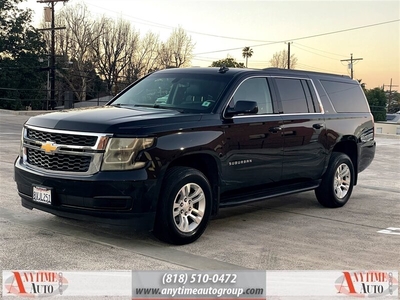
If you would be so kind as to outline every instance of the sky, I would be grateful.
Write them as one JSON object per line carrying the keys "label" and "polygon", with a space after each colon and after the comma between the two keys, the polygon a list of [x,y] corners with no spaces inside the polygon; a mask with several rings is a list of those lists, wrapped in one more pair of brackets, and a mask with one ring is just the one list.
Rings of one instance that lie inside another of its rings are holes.
{"label": "sky", "polygon": [[[350,75],[349,63],[340,60],[354,58],[363,58],[354,62],[354,78],[362,80],[368,89],[384,86],[387,90],[392,81],[392,90],[400,90],[400,1],[300,1],[218,0],[69,0],[66,5],[84,2],[94,18],[104,15],[117,19],[122,18],[127,20],[143,35],[150,31],[159,35],[160,39],[165,41],[174,29],[180,26],[190,35],[195,45],[192,66],[209,66],[214,61],[230,57],[239,62],[245,63],[241,50],[247,46],[253,48],[253,55],[248,61],[248,68],[262,68],[271,67],[269,62],[274,53],[286,49],[290,41],[291,53],[298,58],[297,69],[325,72],[346,75]],[[25,5],[34,10],[34,26],[39,26],[45,5],[34,0],[28,0]],[[56,5],[56,10],[63,7],[61,2]]]}

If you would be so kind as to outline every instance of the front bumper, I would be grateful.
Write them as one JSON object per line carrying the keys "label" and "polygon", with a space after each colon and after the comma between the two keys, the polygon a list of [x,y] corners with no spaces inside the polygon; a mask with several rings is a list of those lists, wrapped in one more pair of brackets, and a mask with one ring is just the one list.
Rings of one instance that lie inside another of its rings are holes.
{"label": "front bumper", "polygon": [[[14,169],[14,177],[23,206],[29,209],[38,209],[59,216],[82,220],[131,226],[135,229],[152,230],[154,223],[158,193],[155,179],[149,179],[145,169],[131,171],[109,172],[100,172],[91,176],[82,177],[68,176],[55,176],[28,169],[17,157]],[[47,187],[52,190],[52,200],[51,205],[39,203],[32,200],[33,186]]]}

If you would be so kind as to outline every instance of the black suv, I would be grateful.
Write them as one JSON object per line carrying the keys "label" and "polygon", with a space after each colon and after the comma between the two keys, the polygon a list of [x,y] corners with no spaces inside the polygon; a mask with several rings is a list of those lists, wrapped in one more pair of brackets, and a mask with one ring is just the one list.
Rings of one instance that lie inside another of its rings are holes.
{"label": "black suv", "polygon": [[342,207],[349,199],[358,176],[373,160],[375,149],[373,118],[360,85],[346,76],[280,69],[249,70],[247,69],[207,68],[169,69],[152,73],[131,85],[103,107],[78,109],[51,113],[30,118],[23,127],[21,150],[15,164],[15,179],[23,207],[37,209],[61,216],[85,220],[101,220],[106,222],[131,224],[132,227],[152,230],[161,240],[176,244],[183,244],[195,241],[204,231],[211,215],[215,215],[220,208],[302,191],[315,190],[316,197],[324,207]]}

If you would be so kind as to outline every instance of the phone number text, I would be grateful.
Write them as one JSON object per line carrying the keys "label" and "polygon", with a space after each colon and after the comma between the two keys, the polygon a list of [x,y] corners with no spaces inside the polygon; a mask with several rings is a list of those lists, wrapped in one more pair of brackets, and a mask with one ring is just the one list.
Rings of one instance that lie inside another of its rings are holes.
{"label": "phone number text", "polygon": [[195,284],[224,284],[237,284],[237,274],[233,274],[229,273],[225,274],[198,274],[176,273],[165,273],[162,277],[162,285],[173,284],[188,284],[186,283]]}

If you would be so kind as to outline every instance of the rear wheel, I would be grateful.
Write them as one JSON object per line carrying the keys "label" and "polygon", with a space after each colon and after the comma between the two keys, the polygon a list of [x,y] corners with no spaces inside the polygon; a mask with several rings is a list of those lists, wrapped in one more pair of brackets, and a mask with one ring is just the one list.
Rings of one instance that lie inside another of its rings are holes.
{"label": "rear wheel", "polygon": [[211,187],[205,175],[196,169],[185,167],[174,167],[167,171],[162,190],[160,196],[154,231],[155,235],[161,240],[173,244],[188,244],[198,239],[204,231],[207,225],[211,211]]}
{"label": "rear wheel", "polygon": [[350,197],[353,189],[354,181],[354,168],[351,160],[345,153],[333,152],[331,156],[328,168],[322,179],[321,185],[315,190],[315,192],[318,202],[325,207],[334,208],[345,206]]}

